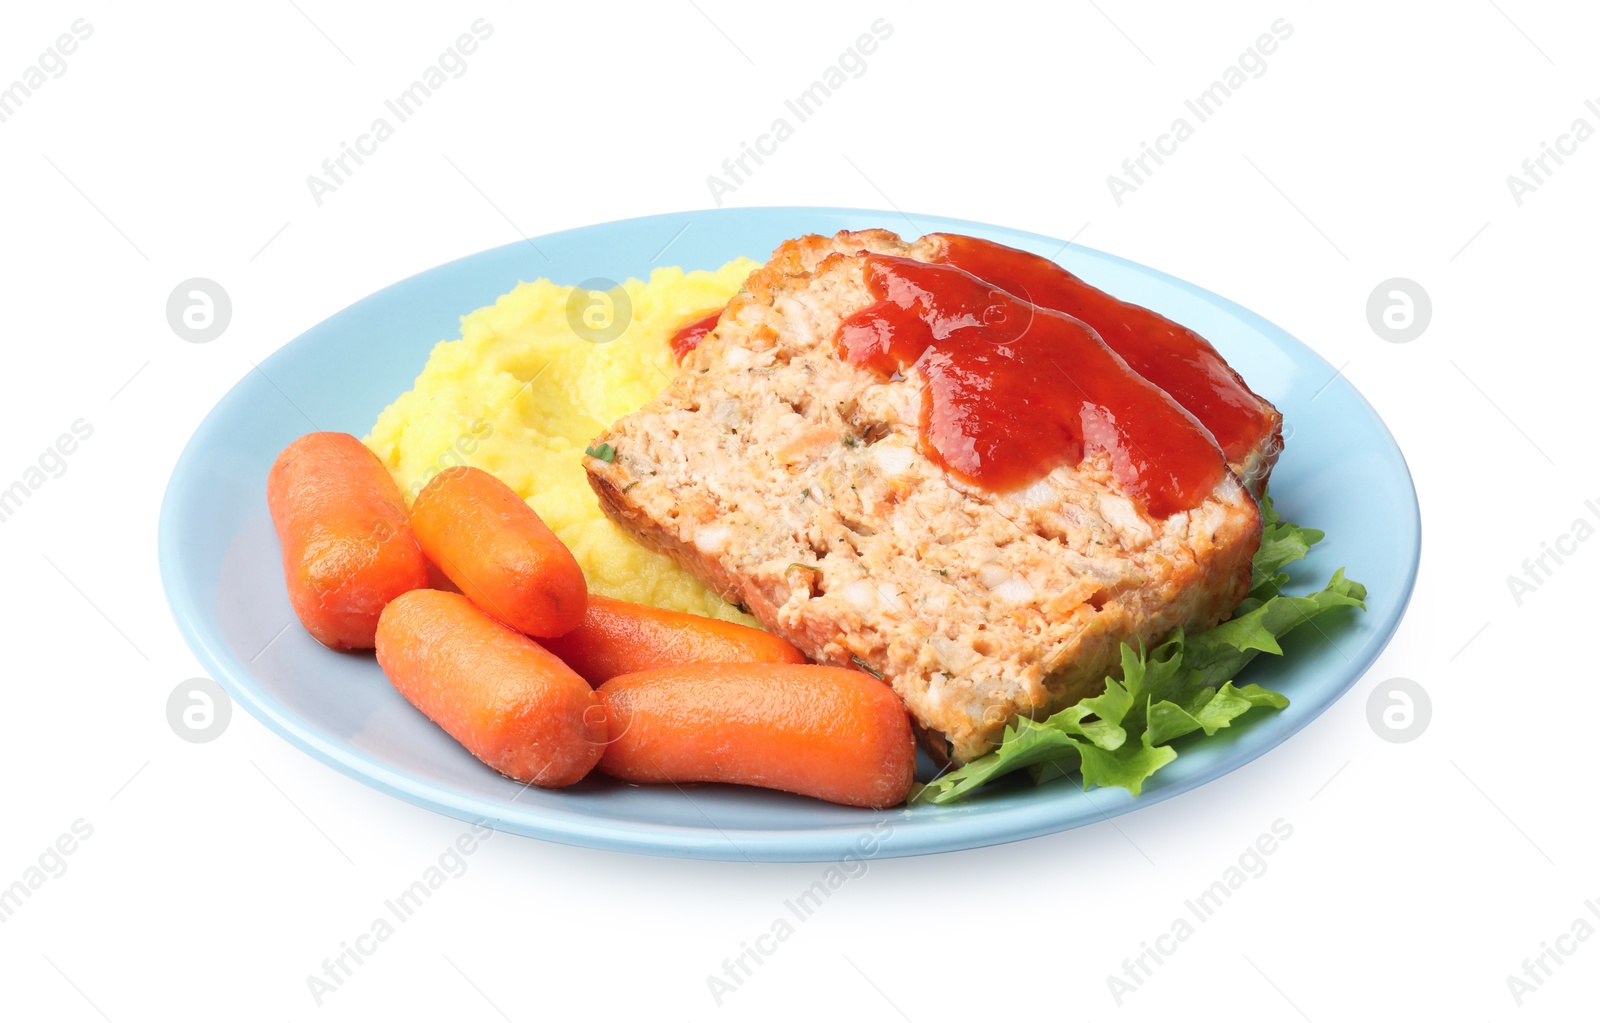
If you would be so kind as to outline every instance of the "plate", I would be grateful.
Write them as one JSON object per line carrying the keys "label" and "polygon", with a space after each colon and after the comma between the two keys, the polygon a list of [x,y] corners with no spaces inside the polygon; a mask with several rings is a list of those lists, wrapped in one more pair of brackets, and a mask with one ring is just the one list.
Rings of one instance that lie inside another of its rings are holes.
{"label": "plate", "polygon": [[1215,780],[1275,747],[1333,704],[1370,666],[1396,629],[1412,591],[1420,552],[1420,522],[1415,493],[1403,456],[1379,417],[1348,381],[1306,346],[1259,316],[1201,288],[1112,255],[1011,229],[918,214],[913,232],[965,232],[1049,256],[1098,286],[1163,313],[1207,336],[1252,385],[1282,410],[1289,442],[1273,477],[1272,492],[1284,516],[1325,530],[1329,538],[1296,571],[1296,584],[1318,587],[1340,565],[1369,588],[1368,612],[1350,617],[1332,636],[1291,634],[1282,658],[1261,658],[1241,676],[1284,693],[1293,701],[1285,712],[1255,714],[1215,738],[1193,742],[1135,798],[1122,789],[1083,791],[1068,779],[1043,786],[1003,785],[960,804],[873,812],[736,786],[634,787],[595,777],[562,792],[526,789],[483,766],[396,693],[370,656],[329,652],[296,625],[283,583],[279,551],[265,501],[266,474],[280,449],[308,430],[337,430],[365,436],[380,410],[411,385],[436,341],[458,337],[458,318],[524,281],[546,276],[560,283],[644,275],[656,264],[711,269],[738,255],[762,259],[783,239],[804,233],[907,225],[903,214],[869,210],[791,207],[715,210],[639,218],[560,232],[482,252],[415,275],[361,300],[291,341],[233,387],[200,424],[175,466],[160,517],[159,552],[165,588],[179,628],[206,667],[239,704],[297,747],[381,791],[462,820],[484,821],[500,830],[569,844],[693,858],[762,861],[826,861],[848,855],[903,856],[991,845],[1062,831],[1158,802]]}

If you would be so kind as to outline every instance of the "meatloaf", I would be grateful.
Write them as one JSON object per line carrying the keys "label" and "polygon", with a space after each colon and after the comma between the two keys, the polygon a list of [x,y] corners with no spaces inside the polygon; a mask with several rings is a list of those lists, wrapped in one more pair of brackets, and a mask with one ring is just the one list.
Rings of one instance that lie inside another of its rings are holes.
{"label": "meatloaf", "polygon": [[1232,468],[1255,497],[1262,496],[1282,447],[1282,416],[1271,403],[1253,392],[1205,338],[1153,311],[1115,298],[1040,256],[962,235],[930,234],[911,242],[888,230],[874,229],[826,236],[811,235],[787,241],[777,248],[768,264],[780,273],[811,269],[832,253],[872,252],[936,263],[952,262],[1033,303],[1058,310],[1086,322],[1138,372],[1166,390],[1215,435]]}
{"label": "meatloaf", "polygon": [[930,460],[919,445],[919,413],[927,381],[916,371],[888,376],[841,359],[836,338],[845,319],[873,304],[865,256],[835,254],[810,267],[780,261],[752,275],[661,397],[606,429],[585,461],[591,484],[607,514],[640,542],[673,557],[707,584],[821,663],[863,668],[890,683],[912,711],[925,747],[940,761],[961,763],[991,751],[1017,716],[1041,717],[1098,691],[1119,660],[1120,643],[1153,645],[1177,626],[1193,631],[1217,624],[1244,598],[1262,526],[1257,504],[1215,450],[1218,483],[1192,508],[1157,519],[1149,516],[1120,482],[1103,451],[1058,466],[1025,487],[999,493],[968,483]]}

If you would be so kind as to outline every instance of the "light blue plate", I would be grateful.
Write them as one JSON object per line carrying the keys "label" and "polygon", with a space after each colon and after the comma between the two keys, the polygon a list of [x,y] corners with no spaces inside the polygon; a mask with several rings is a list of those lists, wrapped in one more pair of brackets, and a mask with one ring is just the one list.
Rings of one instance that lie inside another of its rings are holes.
{"label": "light blue plate", "polygon": [[1368,613],[1353,614],[1326,638],[1311,629],[1292,635],[1283,658],[1262,657],[1244,675],[1292,698],[1286,712],[1256,714],[1213,739],[1191,742],[1137,799],[1120,789],[1093,791],[1093,802],[1072,783],[1006,785],[961,804],[877,813],[733,786],[641,789],[595,777],[563,792],[526,789],[488,770],[405,702],[386,681],[371,656],[330,653],[294,624],[265,500],[265,475],[280,449],[312,429],[365,434],[384,405],[409,388],[435,342],[458,336],[458,316],[490,302],[522,280],[644,277],[655,264],[711,269],[738,255],[762,259],[783,239],[804,233],[880,227],[911,230],[899,213],[824,208],[765,208],[671,214],[597,225],[506,245],[418,274],[356,303],[290,342],[237,384],[200,425],[177,464],[161,512],[159,543],[164,584],[179,627],[201,660],[240,704],[295,745],[378,789],[462,820],[486,820],[499,829],[570,844],[708,859],[810,861],[837,859],[853,848],[896,857],[996,844],[1069,829],[1174,796],[1225,775],[1285,740],[1336,701],[1373,662],[1396,628],[1412,591],[1420,550],[1420,512],[1404,459],[1379,417],[1350,384],[1304,345],[1260,317],[1207,291],[1115,256],[1012,229],[918,215],[917,229],[974,234],[1050,256],[1093,283],[1170,316],[1209,337],[1252,386],[1283,410],[1289,439],[1271,487],[1284,516],[1326,530],[1329,539],[1296,572],[1297,585],[1320,586],[1338,566],[1369,587]]}

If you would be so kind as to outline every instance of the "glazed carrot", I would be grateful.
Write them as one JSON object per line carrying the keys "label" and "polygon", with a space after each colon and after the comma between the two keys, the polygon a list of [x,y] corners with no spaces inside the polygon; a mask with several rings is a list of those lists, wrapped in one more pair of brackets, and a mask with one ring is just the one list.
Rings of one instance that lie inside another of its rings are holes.
{"label": "glazed carrot", "polygon": [[889,686],[860,671],[815,665],[702,663],[635,673],[611,679],[596,690],[608,704],[609,741],[599,765],[602,772],[629,782],[728,782],[767,787],[850,805],[883,808],[903,803],[912,785],[915,760],[914,742],[906,707]]}
{"label": "glazed carrot", "polygon": [[805,663],[804,655],[784,639],[747,626],[590,594],[585,615],[579,625],[559,638],[547,639],[543,645],[593,684],[599,684],[617,675],[696,662],[781,663]]}
{"label": "glazed carrot", "polygon": [[290,601],[301,622],[316,640],[334,649],[371,649],[380,612],[393,597],[427,584],[427,565],[409,522],[400,491],[379,459],[353,435],[320,431],[303,436],[286,447],[269,471],[267,487],[269,510],[279,538]]}
{"label": "glazed carrot", "polygon": [[491,474],[473,467],[457,466],[438,473],[419,493],[411,507],[411,522],[424,552],[475,605],[506,625],[536,637],[558,636],[575,627],[583,618],[587,591],[582,571],[573,555],[532,509],[512,489]]}
{"label": "glazed carrot", "polygon": [[533,640],[493,620],[460,594],[422,589],[405,594],[385,607],[376,632],[376,655],[385,675],[403,696],[484,763],[510,778],[546,788],[566,787],[582,779],[599,760],[607,734],[604,705],[586,682]]}

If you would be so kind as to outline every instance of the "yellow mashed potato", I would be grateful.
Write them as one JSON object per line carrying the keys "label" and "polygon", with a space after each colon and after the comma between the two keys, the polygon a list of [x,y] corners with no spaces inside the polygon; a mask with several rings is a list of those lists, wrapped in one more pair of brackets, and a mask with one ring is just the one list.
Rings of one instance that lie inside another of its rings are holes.
{"label": "yellow mashed potato", "polygon": [[[528,502],[571,549],[584,571],[591,590],[602,595],[756,625],[666,557],[639,546],[603,515],[585,476],[581,456],[592,439],[607,425],[658,396],[677,369],[667,342],[692,316],[724,305],[759,264],[741,257],[714,271],[653,270],[647,283],[632,278],[623,283],[631,303],[631,321],[617,339],[597,344],[578,335],[569,323],[567,308],[573,289],[543,279],[519,285],[494,303],[461,318],[461,338],[437,344],[413,387],[382,412],[365,442],[390,470],[409,502],[438,471],[459,464],[476,466],[499,477]],[[587,323],[604,327],[607,309],[597,305]]]}

